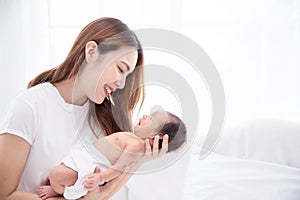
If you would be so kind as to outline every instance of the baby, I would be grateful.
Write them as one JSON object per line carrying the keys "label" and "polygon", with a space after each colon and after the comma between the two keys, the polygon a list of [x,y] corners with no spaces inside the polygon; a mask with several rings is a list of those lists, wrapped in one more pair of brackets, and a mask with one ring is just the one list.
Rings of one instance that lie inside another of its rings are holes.
{"label": "baby", "polygon": [[[100,153],[97,158],[101,157],[101,161],[95,158],[84,148],[79,150],[75,150],[63,160],[59,166],[54,167],[50,173],[49,178],[50,185],[37,187],[37,193],[40,198],[45,199],[63,194],[66,199],[77,199],[85,195],[88,191],[92,191],[100,185],[110,181],[118,176],[123,172],[129,170],[132,165],[144,155],[145,151],[145,139],[149,139],[150,144],[152,145],[154,136],[159,138],[159,149],[161,149],[163,136],[167,134],[169,143],[167,152],[171,152],[180,148],[186,141],[186,128],[184,123],[175,115],[166,111],[157,111],[149,115],[145,115],[140,119],[138,124],[134,128],[134,132],[119,132],[97,139],[93,144],[94,146]],[[97,167],[101,167],[102,172],[97,172],[95,171]]]}

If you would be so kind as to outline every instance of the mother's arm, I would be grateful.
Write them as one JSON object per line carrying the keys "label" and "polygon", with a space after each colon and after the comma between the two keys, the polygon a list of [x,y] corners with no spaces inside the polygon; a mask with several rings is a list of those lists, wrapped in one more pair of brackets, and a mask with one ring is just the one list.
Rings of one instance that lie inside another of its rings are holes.
{"label": "mother's arm", "polygon": [[[106,200],[113,196],[119,189],[125,185],[125,184],[133,174],[129,173],[123,172],[118,177],[111,181],[106,184],[104,185],[106,186],[101,186],[96,189],[95,190],[88,193],[87,195],[80,199],[81,200],[92,200],[96,199],[101,200]],[[136,169],[140,166],[136,165],[135,166]],[[133,168],[132,171],[134,170]]]}
{"label": "mother's arm", "polygon": [[[101,200],[106,200],[110,198],[112,196],[122,187],[123,187],[133,174],[134,173],[130,173],[124,172],[115,179],[109,182],[103,186],[101,186],[95,190],[88,193],[85,197],[81,198],[81,200],[92,200],[96,199]],[[149,140],[146,140],[145,145],[146,150],[145,155],[145,156],[133,165],[131,167],[130,172],[134,172],[144,163],[150,160],[160,157],[166,153],[168,148],[168,137],[166,134],[163,139],[162,147],[160,151],[159,148],[159,137],[155,137],[152,150]]]}
{"label": "mother's arm", "polygon": [[36,194],[16,190],[18,185],[29,154],[31,148],[30,144],[20,137],[10,134],[0,134],[0,200],[41,200]]}

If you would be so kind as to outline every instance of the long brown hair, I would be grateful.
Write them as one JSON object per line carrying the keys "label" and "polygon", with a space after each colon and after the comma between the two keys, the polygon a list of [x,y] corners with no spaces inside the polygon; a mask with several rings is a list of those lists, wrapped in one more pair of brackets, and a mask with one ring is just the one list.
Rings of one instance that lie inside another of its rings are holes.
{"label": "long brown hair", "polygon": [[117,19],[105,17],[96,20],[88,24],[79,34],[66,58],[59,66],[41,73],[28,84],[28,88],[29,88],[44,82],[56,83],[76,76],[85,59],[85,46],[88,41],[95,41],[98,45],[98,50],[103,54],[117,49],[123,46],[133,47],[137,49],[138,54],[138,58],[135,70],[128,76],[125,87],[121,90],[119,89],[112,94],[116,106],[112,106],[110,102],[106,98],[102,104],[91,104],[91,111],[89,117],[89,124],[91,119],[94,119],[99,122],[100,128],[108,135],[117,131],[132,131],[132,112],[138,103],[143,104],[144,98],[144,88],[143,86],[144,78],[143,74],[144,70],[144,59],[141,45],[134,32],[129,29],[127,25]]}

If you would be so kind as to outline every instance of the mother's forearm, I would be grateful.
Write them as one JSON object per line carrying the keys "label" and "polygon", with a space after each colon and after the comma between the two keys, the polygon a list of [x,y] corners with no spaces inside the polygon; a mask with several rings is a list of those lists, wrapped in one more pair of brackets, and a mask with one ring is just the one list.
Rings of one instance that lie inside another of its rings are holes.
{"label": "mother's forearm", "polygon": [[[18,190],[16,191],[15,191],[8,196],[1,198],[1,200],[41,200],[36,194],[23,191]],[[59,199],[50,198],[48,199],[46,200],[63,200],[64,198]]]}
{"label": "mother's forearm", "polygon": [[125,172],[121,173],[118,177],[111,181],[106,184],[104,185],[106,186],[101,186],[97,189],[88,193],[85,197],[84,197],[79,200],[95,200],[93,199],[102,200],[107,200],[110,198],[118,191],[123,187],[133,174],[141,165],[143,163],[136,163],[129,171],[132,173],[127,173]]}
{"label": "mother's forearm", "polygon": [[112,181],[108,183],[104,186],[101,186],[96,189],[95,190],[88,193],[88,194],[78,200],[96,200],[94,199],[101,200],[107,200],[113,196],[120,188],[124,186],[127,181],[128,181],[132,174],[124,173],[122,173],[122,174]]}

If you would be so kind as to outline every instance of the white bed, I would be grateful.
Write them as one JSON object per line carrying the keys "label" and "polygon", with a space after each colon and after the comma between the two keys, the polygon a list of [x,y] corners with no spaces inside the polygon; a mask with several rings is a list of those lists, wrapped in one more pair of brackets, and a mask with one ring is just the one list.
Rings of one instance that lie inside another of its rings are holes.
{"label": "white bed", "polygon": [[190,161],[183,198],[185,200],[300,200],[300,169],[268,162],[249,160],[245,160],[221,155],[219,154],[213,153],[204,160],[200,161],[198,155],[192,155]]}
{"label": "white bed", "polygon": [[200,150],[198,146],[193,146],[193,150],[190,159],[183,197],[184,200],[248,200],[300,200],[300,124],[295,122],[270,119],[264,119],[239,124],[226,129],[213,152],[203,160],[199,160],[198,152]]}

